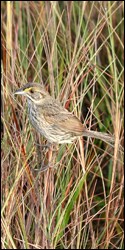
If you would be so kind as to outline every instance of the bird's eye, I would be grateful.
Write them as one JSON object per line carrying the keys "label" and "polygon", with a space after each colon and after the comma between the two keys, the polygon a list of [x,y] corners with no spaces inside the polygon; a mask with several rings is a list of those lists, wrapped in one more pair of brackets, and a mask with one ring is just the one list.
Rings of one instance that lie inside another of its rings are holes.
{"label": "bird's eye", "polygon": [[34,92],[33,88],[32,90],[31,88],[30,93],[33,94]]}

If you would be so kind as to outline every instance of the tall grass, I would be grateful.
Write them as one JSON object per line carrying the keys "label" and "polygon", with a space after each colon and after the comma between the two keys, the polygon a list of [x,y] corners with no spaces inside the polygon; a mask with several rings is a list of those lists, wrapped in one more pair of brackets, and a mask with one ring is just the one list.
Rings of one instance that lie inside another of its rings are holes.
{"label": "tall grass", "polygon": [[[3,1],[1,13],[2,27],[2,62],[1,66],[2,72],[2,148],[1,152],[2,178],[2,214],[1,218],[2,232],[2,249],[52,249],[100,249],[123,249],[124,242],[123,237],[123,152],[123,95],[124,91],[123,76],[124,67],[123,62],[123,39],[124,35],[123,12],[123,1],[70,1],[36,1]],[[61,145],[56,153],[46,149],[42,146],[48,142],[31,127],[27,114],[26,101],[23,97],[14,98],[13,92],[28,82],[38,82],[44,85],[51,95],[59,99],[66,108],[74,113],[88,127],[94,130],[111,133],[115,138],[115,144],[111,146],[101,141],[85,138],[80,138],[71,145]],[[52,153],[55,157],[53,167],[44,172],[34,171],[35,167],[40,169],[41,163],[47,164],[48,159],[53,159]]]}

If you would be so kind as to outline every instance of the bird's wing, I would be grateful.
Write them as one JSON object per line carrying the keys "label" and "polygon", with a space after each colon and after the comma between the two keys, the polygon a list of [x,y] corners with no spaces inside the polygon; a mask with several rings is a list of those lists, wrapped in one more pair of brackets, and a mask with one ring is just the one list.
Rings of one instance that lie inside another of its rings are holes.
{"label": "bird's wing", "polygon": [[81,122],[76,116],[69,112],[63,112],[49,116],[46,116],[46,121],[52,125],[54,127],[60,127],[61,130],[66,130],[64,131],[69,132],[81,134],[83,133],[83,124]]}
{"label": "bird's wing", "polygon": [[78,135],[83,133],[83,129],[84,129],[83,125],[79,119],[74,115],[64,108],[61,104],[61,103],[56,100],[54,103],[52,99],[52,103],[50,100],[47,104],[45,103],[43,107],[40,107],[40,112],[44,115],[44,119],[52,126],[56,128],[58,127],[59,128],[64,131],[78,134]]}
{"label": "bird's wing", "polygon": [[70,118],[68,115],[67,119],[63,120],[58,122],[58,127],[59,125],[68,132],[71,132],[81,134],[83,133],[83,125],[80,121],[76,116],[72,115]]}

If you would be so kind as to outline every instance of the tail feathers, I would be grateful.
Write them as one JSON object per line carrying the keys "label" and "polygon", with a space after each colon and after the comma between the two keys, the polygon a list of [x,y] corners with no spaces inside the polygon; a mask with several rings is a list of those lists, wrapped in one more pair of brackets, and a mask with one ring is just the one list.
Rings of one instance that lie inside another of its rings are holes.
{"label": "tail feathers", "polygon": [[88,137],[99,139],[107,142],[114,143],[114,137],[106,133],[100,132],[89,130],[87,130],[87,129],[83,131],[83,136],[87,136]]}

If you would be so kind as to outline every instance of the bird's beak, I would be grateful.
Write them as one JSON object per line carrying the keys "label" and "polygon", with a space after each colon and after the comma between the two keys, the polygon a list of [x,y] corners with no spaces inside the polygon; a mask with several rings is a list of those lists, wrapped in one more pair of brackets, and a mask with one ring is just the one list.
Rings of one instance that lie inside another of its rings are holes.
{"label": "bird's beak", "polygon": [[24,95],[25,93],[23,89],[21,88],[17,90],[14,92],[14,96],[15,94],[19,95],[17,94],[21,95]]}

